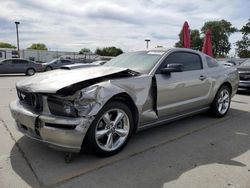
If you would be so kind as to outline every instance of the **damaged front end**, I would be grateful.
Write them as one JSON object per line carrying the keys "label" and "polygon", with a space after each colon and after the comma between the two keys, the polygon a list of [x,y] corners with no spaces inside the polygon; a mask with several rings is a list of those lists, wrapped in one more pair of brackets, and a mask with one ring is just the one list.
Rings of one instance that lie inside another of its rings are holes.
{"label": "damaged front end", "polygon": [[[128,93],[137,104],[143,103],[142,99],[135,94],[146,88],[143,86],[139,87],[140,81],[135,86],[136,80],[133,84],[129,84],[129,79],[138,75],[138,73],[128,70],[123,70],[118,72],[100,77],[82,81],[63,87],[56,91],[49,93],[39,92],[39,88],[26,87],[17,84],[19,100],[15,101],[10,104],[10,108],[12,115],[16,121],[18,130],[30,137],[44,142],[48,144],[52,147],[58,149],[71,152],[79,152],[81,149],[82,143],[87,132],[96,115],[105,104],[114,96],[121,93]],[[39,103],[39,109],[36,107]],[[41,91],[45,91],[44,87]]]}
{"label": "damaged front end", "polygon": [[[58,92],[54,95],[49,96],[48,101],[54,103],[57,101],[61,101],[61,106],[66,112],[67,110],[68,115],[77,116],[91,117],[97,114],[98,112],[111,97],[120,93],[127,92],[121,87],[115,84],[113,80],[118,79],[131,77],[140,75],[138,73],[130,70],[127,70],[117,73],[106,76],[78,83],[68,86],[57,91]],[[56,109],[59,107],[53,107]]]}

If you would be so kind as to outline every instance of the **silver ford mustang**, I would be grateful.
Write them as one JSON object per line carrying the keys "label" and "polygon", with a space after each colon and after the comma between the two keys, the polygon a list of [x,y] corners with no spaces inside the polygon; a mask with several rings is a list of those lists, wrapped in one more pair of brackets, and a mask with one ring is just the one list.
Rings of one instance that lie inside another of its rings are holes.
{"label": "silver ford mustang", "polygon": [[83,147],[101,156],[110,156],[120,151],[126,145],[132,134],[139,130],[156,125],[164,124],[171,121],[205,111],[209,111],[213,116],[220,117],[225,116],[229,109],[231,99],[237,91],[239,78],[236,68],[219,65],[214,59],[200,52],[187,49],[162,49],[132,52],[123,54],[111,60],[104,65],[70,70],[64,69],[43,73],[21,81],[16,84],[19,99],[10,104],[10,109],[13,117],[16,121],[18,130],[30,137],[46,143],[52,147],[70,152],[79,152]]}

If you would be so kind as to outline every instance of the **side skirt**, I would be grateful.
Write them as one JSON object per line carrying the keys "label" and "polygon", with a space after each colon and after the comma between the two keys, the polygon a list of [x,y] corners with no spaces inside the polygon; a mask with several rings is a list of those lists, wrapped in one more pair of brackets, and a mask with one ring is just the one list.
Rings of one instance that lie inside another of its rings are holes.
{"label": "side skirt", "polygon": [[192,111],[187,113],[174,116],[163,119],[163,118],[153,122],[151,122],[144,124],[140,124],[138,127],[137,132],[153,127],[158,126],[163,124],[172,122],[183,118],[198,114],[202,112],[208,111],[207,110],[211,107],[206,107],[204,108]]}

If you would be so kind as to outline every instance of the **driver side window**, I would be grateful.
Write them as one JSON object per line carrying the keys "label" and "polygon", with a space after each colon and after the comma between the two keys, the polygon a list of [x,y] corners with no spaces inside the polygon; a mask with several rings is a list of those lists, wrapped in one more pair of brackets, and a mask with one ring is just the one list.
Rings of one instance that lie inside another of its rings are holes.
{"label": "driver side window", "polygon": [[202,63],[201,58],[198,54],[187,52],[174,52],[167,56],[167,57],[164,63],[163,67],[167,67],[168,64],[181,64],[183,68],[182,71],[189,71],[198,70],[202,69]]}

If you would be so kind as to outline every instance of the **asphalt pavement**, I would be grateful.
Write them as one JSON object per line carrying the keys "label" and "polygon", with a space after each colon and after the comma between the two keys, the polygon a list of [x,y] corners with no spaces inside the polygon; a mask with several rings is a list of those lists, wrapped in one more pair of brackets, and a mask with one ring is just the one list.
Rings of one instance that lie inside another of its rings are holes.
{"label": "asphalt pavement", "polygon": [[232,100],[231,109],[226,117],[219,119],[210,117],[206,114],[202,114],[183,119],[172,123],[153,128],[140,132],[133,136],[126,148],[120,153],[114,156],[107,158],[101,158],[85,153],[74,155],[71,163],[67,164],[64,161],[64,153],[52,149],[41,143],[25,137],[15,129],[15,123],[10,114],[8,106],[9,102],[17,98],[15,87],[15,82],[26,77],[21,75],[0,75],[0,165],[0,188],[11,187],[58,187],[62,188],[71,187],[82,187],[86,188],[91,187],[96,188],[100,187],[139,188],[158,188],[162,187],[173,188],[208,188],[235,187],[250,188],[250,92],[239,92]]}

